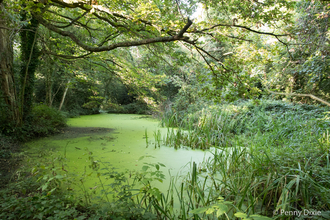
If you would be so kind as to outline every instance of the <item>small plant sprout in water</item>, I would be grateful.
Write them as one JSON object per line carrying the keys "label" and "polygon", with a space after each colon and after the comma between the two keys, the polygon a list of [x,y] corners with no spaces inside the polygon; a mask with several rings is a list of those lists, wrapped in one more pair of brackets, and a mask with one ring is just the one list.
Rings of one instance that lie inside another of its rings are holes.
{"label": "small plant sprout in water", "polygon": [[155,141],[154,145],[155,143],[155,148],[157,148],[157,145],[160,149],[160,144],[162,140],[161,135],[161,134],[160,130],[158,130],[154,132],[154,137]]}
{"label": "small plant sprout in water", "polygon": [[148,146],[148,138],[147,127],[145,130],[145,136],[144,137],[146,141],[146,149]]}

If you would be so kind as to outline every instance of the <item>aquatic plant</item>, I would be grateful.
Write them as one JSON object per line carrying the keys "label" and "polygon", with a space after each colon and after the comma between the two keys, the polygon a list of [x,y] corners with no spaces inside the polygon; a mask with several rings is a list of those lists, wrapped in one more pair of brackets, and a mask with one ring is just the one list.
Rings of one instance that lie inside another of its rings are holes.
{"label": "aquatic plant", "polygon": [[148,140],[148,136],[147,127],[145,130],[145,138],[146,142],[146,146],[147,148],[149,143]]}
{"label": "aquatic plant", "polygon": [[154,131],[154,135],[155,143],[154,141],[155,147],[155,148],[159,147],[160,149],[161,139],[162,141],[161,134],[160,130],[156,130],[158,131]]}

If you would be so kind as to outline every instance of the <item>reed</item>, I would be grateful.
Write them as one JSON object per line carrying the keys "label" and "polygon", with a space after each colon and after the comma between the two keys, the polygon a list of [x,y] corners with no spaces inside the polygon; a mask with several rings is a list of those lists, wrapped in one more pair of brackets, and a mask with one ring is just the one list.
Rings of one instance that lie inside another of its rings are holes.
{"label": "reed", "polygon": [[146,143],[146,147],[147,149],[149,145],[148,136],[147,127],[145,130],[145,137]]}
{"label": "reed", "polygon": [[[280,102],[272,102],[264,101],[257,107],[248,103],[241,105],[229,105],[211,109],[206,109],[193,113],[188,113],[181,119],[177,119],[179,127],[177,133],[168,135],[166,144],[177,148],[184,146],[192,148],[207,149],[215,147],[213,158],[206,163],[206,169],[198,169],[199,177],[206,171],[211,174],[205,178],[208,185],[207,190],[215,194],[212,200],[207,196],[191,190],[198,187],[189,187],[185,185],[182,189],[186,187],[189,198],[187,204],[196,204],[191,206],[196,208],[211,202],[200,203],[202,201],[215,201],[216,196],[222,196],[227,201],[231,201],[235,209],[248,215],[255,215],[260,214],[272,216],[274,210],[283,210],[287,211],[302,210],[307,207],[311,207],[325,211],[329,209],[330,199],[330,180],[328,175],[330,162],[329,157],[329,128],[328,120],[323,114],[324,110],[317,109],[305,111],[301,106],[295,106]],[[177,195],[180,199],[181,193],[179,187]],[[205,182],[202,178],[197,182]],[[190,130],[183,132],[184,128]],[[190,213],[185,213],[186,218]],[[191,179],[190,184],[195,180]],[[234,212],[230,215],[234,217]]]}
{"label": "reed", "polygon": [[160,130],[156,130],[158,131],[154,131],[154,135],[153,133],[155,141],[154,145],[155,143],[155,148],[158,148],[156,147],[160,148],[162,140],[162,138]]}

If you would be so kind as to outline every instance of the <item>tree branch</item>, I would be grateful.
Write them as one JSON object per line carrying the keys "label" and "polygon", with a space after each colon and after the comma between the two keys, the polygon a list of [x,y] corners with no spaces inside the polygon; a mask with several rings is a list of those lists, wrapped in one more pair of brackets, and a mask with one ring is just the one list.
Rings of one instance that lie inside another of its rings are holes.
{"label": "tree branch", "polygon": [[111,62],[115,65],[119,66],[121,68],[125,68],[114,61],[110,59],[106,59],[105,61],[107,61]]}
{"label": "tree branch", "polygon": [[43,50],[42,53],[47,54],[48,54],[58,57],[66,59],[77,59],[84,58],[92,54],[94,52],[90,52],[86,54],[79,56],[75,56],[69,55],[59,54],[52,52],[48,50]]}
{"label": "tree branch", "polygon": [[290,35],[288,34],[276,34],[269,32],[264,32],[255,30],[245,26],[239,25],[233,24],[235,25],[225,24],[216,24],[218,25],[214,25],[208,28],[203,29],[197,32],[202,32],[211,30],[217,27],[235,27],[248,30],[249,31],[259,34],[266,35],[274,36],[275,37],[281,37]]}
{"label": "tree branch", "polygon": [[199,50],[203,52],[213,59],[213,60],[217,61],[217,63],[221,65],[223,69],[228,70],[222,62],[218,59],[202,48],[197,46],[198,45],[193,44],[194,47]]}
{"label": "tree branch", "polygon": [[63,7],[68,8],[80,8],[86,11],[90,11],[91,10],[86,3],[87,2],[78,2],[68,3],[62,0],[52,0],[52,3],[55,3]]}
{"label": "tree branch", "polygon": [[183,36],[183,35],[188,29],[192,24],[192,22],[188,17],[187,23],[182,30],[178,33],[177,37],[180,38]]}
{"label": "tree branch", "polygon": [[83,26],[86,26],[81,23],[76,21],[78,21],[81,18],[85,16],[85,15],[89,13],[87,12],[85,12],[81,15],[74,19],[67,16],[61,15],[55,12],[48,10],[46,11],[49,12],[64,18],[70,20],[69,24],[62,26],[55,26],[58,28],[66,28],[72,25],[77,22],[77,23]]}
{"label": "tree branch", "polygon": [[276,92],[272,91],[267,88],[266,87],[266,91],[273,94],[280,95],[292,96],[305,97],[309,97],[322,103],[328,106],[330,106],[330,103],[326,101],[311,94],[302,94],[290,93],[286,93]]}
{"label": "tree branch", "polygon": [[146,39],[127,41],[111,44],[113,45],[105,46],[101,46],[99,47],[95,46],[91,46],[83,42],[73,33],[69,31],[65,31],[58,28],[51,24],[45,20],[39,15],[35,15],[36,17],[42,25],[48,29],[57,33],[63,36],[68,37],[73,41],[79,46],[84,49],[91,52],[98,52],[114,50],[114,49],[124,47],[128,47],[144,45],[149,44],[163,42],[163,43],[167,42],[171,42],[179,40],[186,40],[190,39],[188,37],[184,37],[183,35],[192,24],[192,22],[189,18],[187,23],[184,27],[177,35],[166,37],[158,37]]}

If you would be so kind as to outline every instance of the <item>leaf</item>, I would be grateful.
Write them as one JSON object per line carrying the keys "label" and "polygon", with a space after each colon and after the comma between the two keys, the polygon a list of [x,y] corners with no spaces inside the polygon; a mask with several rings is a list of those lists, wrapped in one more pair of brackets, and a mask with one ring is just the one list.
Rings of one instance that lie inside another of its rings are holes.
{"label": "leaf", "polygon": [[41,190],[44,191],[48,186],[48,182],[46,183],[43,185],[42,184]]}
{"label": "leaf", "polygon": [[217,204],[217,206],[216,206],[218,209],[217,213],[217,217],[218,217],[227,212],[228,212],[228,207],[224,204]]}
{"label": "leaf", "polygon": [[142,169],[144,171],[148,171],[146,170],[150,167],[148,166],[143,166]]}
{"label": "leaf", "polygon": [[241,218],[247,218],[247,214],[240,212],[238,212],[234,214],[236,217]]}
{"label": "leaf", "polygon": [[257,215],[251,215],[249,216],[255,220],[271,220],[273,219],[265,216]]}
{"label": "leaf", "polygon": [[220,196],[219,195],[218,200],[223,201],[224,199],[224,197]]}
{"label": "leaf", "polygon": [[196,209],[195,209],[190,212],[192,214],[200,214],[206,212],[208,209],[208,207],[204,207]]}
{"label": "leaf", "polygon": [[56,175],[55,178],[57,179],[61,179],[65,177],[62,175]]}
{"label": "leaf", "polygon": [[52,189],[47,193],[48,196],[51,195],[52,192],[56,190],[56,187]]}
{"label": "leaf", "polygon": [[158,171],[160,168],[160,167],[157,163],[155,166]]}
{"label": "leaf", "polygon": [[207,214],[211,214],[216,210],[214,208],[209,208],[208,210],[207,208],[206,214],[209,215]]}
{"label": "leaf", "polygon": [[163,183],[163,179],[157,178],[155,179],[157,180],[162,183]]}
{"label": "leaf", "polygon": [[159,166],[166,167],[164,164],[160,163],[157,164],[161,165]]}
{"label": "leaf", "polygon": [[155,188],[153,188],[148,191],[149,193],[157,198],[157,200],[161,200],[161,193],[159,189],[154,187]]}
{"label": "leaf", "polygon": [[216,215],[218,219],[219,217],[219,216],[223,215],[225,212],[222,211],[224,210],[218,209]]}

